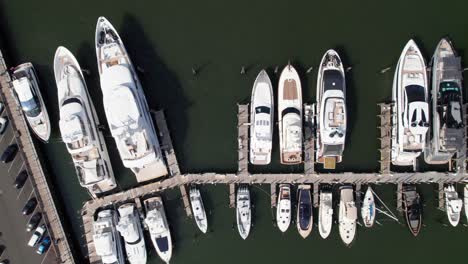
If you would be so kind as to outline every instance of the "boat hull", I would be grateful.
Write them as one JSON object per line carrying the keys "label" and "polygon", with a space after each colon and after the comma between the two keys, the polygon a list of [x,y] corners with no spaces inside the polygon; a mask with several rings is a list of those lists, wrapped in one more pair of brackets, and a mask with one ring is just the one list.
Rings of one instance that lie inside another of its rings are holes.
{"label": "boat hull", "polygon": [[325,239],[330,235],[332,227],[333,219],[333,208],[332,193],[330,192],[321,191],[320,196],[319,212],[318,227],[320,236],[324,239]]}
{"label": "boat hull", "polygon": [[313,215],[312,200],[310,190],[310,185],[300,185],[298,188],[298,208],[297,212],[296,217],[297,228],[299,233],[303,238],[307,238],[310,234],[312,230],[313,222]]}
{"label": "boat hull", "polygon": [[375,202],[372,188],[369,186],[366,192],[363,203],[361,209],[361,216],[363,220],[364,224],[364,226],[369,228],[373,226],[375,221],[376,211]]}
{"label": "boat hull", "polygon": [[202,233],[206,233],[207,232],[207,228],[208,226],[206,213],[203,202],[200,192],[198,188],[191,188],[190,191],[190,197],[193,215],[196,223],[198,227]]}
{"label": "boat hull", "polygon": [[345,245],[350,246],[355,239],[356,235],[356,231],[357,209],[354,200],[353,188],[350,186],[341,187],[340,195],[339,214],[339,230],[340,236]]}
{"label": "boat hull", "polygon": [[276,218],[278,227],[281,232],[286,232],[290,225],[291,219],[291,193],[290,186],[287,184],[282,184],[281,186],[280,184],[280,189],[278,197],[277,210]]}
{"label": "boat hull", "polygon": [[251,206],[250,193],[247,186],[241,186],[238,190],[236,200],[236,220],[239,233],[242,239],[246,240],[250,232],[251,226]]}

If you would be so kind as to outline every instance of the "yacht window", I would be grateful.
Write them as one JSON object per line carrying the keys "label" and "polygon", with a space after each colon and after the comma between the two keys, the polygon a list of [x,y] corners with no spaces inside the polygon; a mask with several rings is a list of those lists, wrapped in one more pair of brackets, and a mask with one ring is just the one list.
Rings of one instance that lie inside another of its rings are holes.
{"label": "yacht window", "polygon": [[255,111],[257,114],[261,113],[270,114],[270,109],[269,107],[261,106],[260,107],[256,107],[255,110]]}
{"label": "yacht window", "polygon": [[28,117],[34,117],[38,116],[41,112],[41,109],[36,97],[34,97],[29,100],[21,102],[20,103],[23,110]]}
{"label": "yacht window", "polygon": [[408,99],[408,103],[415,102],[425,102],[425,91],[423,87],[419,85],[408,85],[410,86],[406,86],[405,91],[406,91],[406,95]]}

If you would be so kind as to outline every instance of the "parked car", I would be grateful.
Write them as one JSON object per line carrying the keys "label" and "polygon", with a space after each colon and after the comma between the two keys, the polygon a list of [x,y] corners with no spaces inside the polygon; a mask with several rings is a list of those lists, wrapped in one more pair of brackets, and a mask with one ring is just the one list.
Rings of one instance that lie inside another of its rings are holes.
{"label": "parked car", "polygon": [[8,124],[8,119],[4,117],[0,117],[0,135],[2,135],[5,131]]}
{"label": "parked car", "polygon": [[18,148],[17,144],[12,144],[7,147],[7,148],[3,153],[0,158],[0,160],[4,163],[8,163],[12,161],[15,157],[18,150]]}
{"label": "parked car", "polygon": [[26,229],[27,232],[30,232],[37,227],[40,222],[41,218],[42,220],[42,216],[41,212],[36,212],[31,218],[28,223]]}
{"label": "parked car", "polygon": [[49,248],[51,244],[51,240],[49,236],[46,236],[40,243],[36,252],[41,255],[46,252]]}
{"label": "parked car", "polygon": [[28,177],[28,173],[24,170],[20,172],[16,178],[14,183],[14,187],[17,189],[21,189],[24,185]]}
{"label": "parked car", "polygon": [[28,215],[32,213],[36,207],[37,205],[37,199],[34,197],[33,197],[29,199],[25,205],[22,210],[22,214],[24,215]]}
{"label": "parked car", "polygon": [[35,247],[40,241],[44,235],[44,234],[46,230],[46,226],[44,224],[36,228],[36,229],[30,239],[28,243],[28,246],[33,247]]}

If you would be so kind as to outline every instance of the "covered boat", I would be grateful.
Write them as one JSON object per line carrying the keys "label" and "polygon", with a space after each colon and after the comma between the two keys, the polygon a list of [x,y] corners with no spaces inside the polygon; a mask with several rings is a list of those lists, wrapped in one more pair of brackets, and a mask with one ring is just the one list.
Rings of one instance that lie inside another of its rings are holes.
{"label": "covered boat", "polygon": [[298,201],[297,218],[296,223],[297,221],[297,227],[300,235],[305,239],[311,233],[313,224],[313,216],[312,199],[310,189],[310,185],[300,185],[298,188]]}

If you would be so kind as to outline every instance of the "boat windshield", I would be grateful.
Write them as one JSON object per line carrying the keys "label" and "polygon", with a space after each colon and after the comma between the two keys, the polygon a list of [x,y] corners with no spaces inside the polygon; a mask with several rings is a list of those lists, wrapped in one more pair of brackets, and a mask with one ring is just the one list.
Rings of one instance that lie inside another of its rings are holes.
{"label": "boat windshield", "polygon": [[407,85],[405,89],[408,102],[408,103],[417,102],[425,102],[425,91],[423,87],[419,85]]}
{"label": "boat windshield", "polygon": [[292,113],[296,114],[300,116],[300,111],[296,108],[293,107],[289,107],[287,108],[282,111],[282,115],[283,117],[288,114],[291,113]]}
{"label": "boat windshield", "polygon": [[36,117],[41,113],[41,109],[40,106],[35,97],[32,97],[32,98],[26,101],[24,101],[20,102],[22,108],[27,117]]}
{"label": "boat windshield", "polygon": [[265,106],[259,106],[261,107],[256,107],[255,110],[256,114],[262,113],[269,114],[270,114],[270,108]]}
{"label": "boat windshield", "polygon": [[168,251],[169,247],[168,241],[167,237],[162,237],[160,238],[156,238],[156,243],[158,247],[161,252],[165,252]]}

